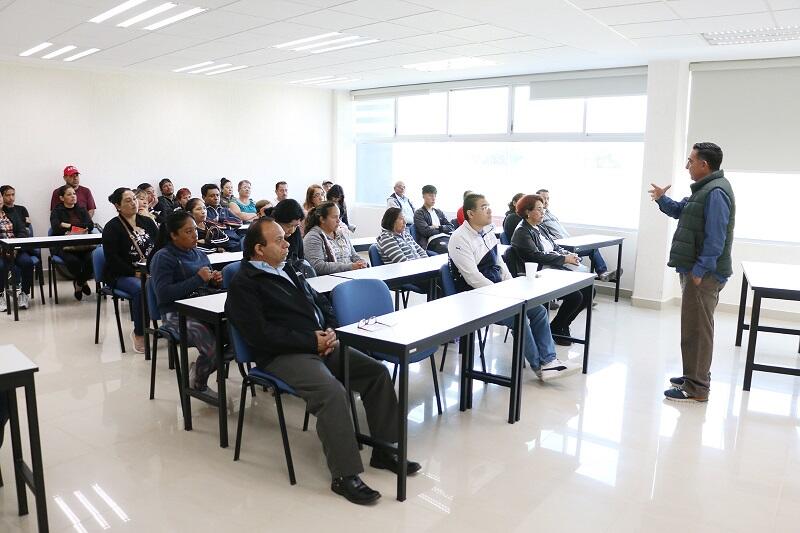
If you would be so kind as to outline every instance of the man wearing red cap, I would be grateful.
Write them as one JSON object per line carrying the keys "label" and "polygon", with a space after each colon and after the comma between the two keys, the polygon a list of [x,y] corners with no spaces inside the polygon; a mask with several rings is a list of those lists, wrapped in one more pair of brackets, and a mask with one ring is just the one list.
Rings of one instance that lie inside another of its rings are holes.
{"label": "man wearing red cap", "polygon": [[[74,188],[77,196],[77,205],[86,209],[92,219],[96,208],[95,202],[91,192],[88,188],[80,186],[80,171],[75,167],[71,165],[64,168],[63,177],[66,184]],[[50,209],[51,211],[60,203],[59,194],[59,188],[54,189],[51,199]]]}

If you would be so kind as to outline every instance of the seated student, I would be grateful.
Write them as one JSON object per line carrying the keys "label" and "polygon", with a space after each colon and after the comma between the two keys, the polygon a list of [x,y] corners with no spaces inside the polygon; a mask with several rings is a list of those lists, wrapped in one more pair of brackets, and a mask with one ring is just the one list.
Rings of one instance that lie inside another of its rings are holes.
{"label": "seated student", "polygon": [[254,201],[251,197],[251,191],[252,183],[247,180],[243,180],[238,183],[238,197],[232,196],[227,206],[233,215],[245,222],[251,221],[258,217],[256,206]]}
{"label": "seated student", "polygon": [[427,185],[422,188],[423,204],[421,208],[417,209],[414,215],[414,224],[417,234],[418,242],[421,247],[438,254],[447,252],[447,243],[449,240],[449,236],[455,229],[454,225],[449,222],[442,211],[434,207],[436,202],[437,190],[435,186],[431,185]]}
{"label": "seated student", "polygon": [[[457,226],[461,226],[464,222],[464,212],[463,205],[457,210],[456,223],[457,221]],[[472,190],[465,190],[462,197],[465,200],[468,195],[472,194]]]}
{"label": "seated student", "polygon": [[305,235],[303,239],[304,250],[307,259],[318,275],[322,275],[365,268],[369,265],[357,254],[346,232],[340,227],[339,210],[338,206],[332,202],[324,202],[314,209],[307,216],[305,226]]}
{"label": "seated student", "polygon": [[300,205],[296,200],[290,199],[279,201],[275,206],[265,210],[264,215],[273,218],[281,227],[284,231],[285,237],[289,245],[287,262],[293,266],[297,270],[301,268],[299,265],[305,260],[303,237],[299,228],[305,218],[303,211]]}
{"label": "seated student", "polygon": [[104,253],[106,262],[105,281],[114,288],[124,291],[132,296],[131,304],[134,327],[132,334],[133,348],[136,353],[144,353],[144,327],[142,310],[140,273],[136,267],[136,263],[145,262],[155,246],[159,229],[152,219],[138,213],[138,199],[130,189],[122,187],[115,190],[108,198],[118,212],[118,216],[108,221],[104,227],[102,236]]}
{"label": "seated student", "polygon": [[148,218],[154,222],[156,222],[157,218],[154,212],[148,208],[149,202],[149,195],[146,190],[141,189],[137,188],[133,192],[137,201],[138,208],[137,214],[144,217]]}
{"label": "seated student", "polygon": [[173,212],[177,206],[173,183],[168,178],[164,178],[159,181],[159,189],[162,195],[158,197],[158,201],[154,210],[159,224],[163,223],[167,216]]}
{"label": "seated student", "polygon": [[381,224],[382,230],[376,242],[381,258],[385,264],[401,262],[423,258],[429,255],[415,242],[406,228],[406,222],[401,209],[396,207],[391,207],[386,210],[382,218]]}
{"label": "seated student", "polygon": [[[275,375],[295,389],[298,395],[306,401],[308,411],[317,418],[317,430],[332,478],[331,490],[356,504],[368,504],[377,500],[381,495],[364,484],[358,475],[364,470],[355,436],[347,393],[341,383],[339,346],[335,331],[337,322],[329,301],[310,287],[286,262],[288,247],[282,228],[270,218],[261,218],[250,225],[245,238],[244,260],[240,271],[231,282],[225,307],[226,315],[242,336],[255,357],[257,366]],[[397,399],[387,368],[379,362],[351,348],[349,352],[350,384],[353,390],[359,392],[364,406],[371,435],[378,440],[391,443],[397,442]],[[375,447],[370,462],[371,467],[398,472],[400,464],[396,455]],[[410,475],[422,468],[418,463],[407,461],[406,468]]]}
{"label": "seated student", "polygon": [[206,184],[201,187],[201,193],[207,209],[207,220],[214,222],[223,229],[225,233],[233,243],[232,246],[234,250],[241,250],[241,238],[235,229],[241,225],[242,221],[231,213],[229,209],[220,205],[220,189],[214,184]]}
{"label": "seated student", "polygon": [[326,197],[324,191],[320,185],[316,184],[312,184],[307,188],[305,200],[303,207],[306,216],[308,216],[309,212],[324,202]]}
{"label": "seated student", "polygon": [[[450,269],[458,292],[486,286],[505,280],[511,279],[511,274],[497,252],[498,240],[491,225],[491,209],[484,196],[479,194],[469,194],[464,200],[463,210],[466,221],[452,234],[448,247]],[[537,305],[527,311],[528,323],[523,327],[524,345],[524,354],[536,376],[543,380],[561,376],[577,371],[578,367],[557,359],[552,336],[548,321],[548,314],[544,307]],[[511,318],[501,323],[514,328],[515,320]],[[519,331],[514,331],[514,336],[518,335]]]}
{"label": "seated student", "polygon": [[187,188],[182,188],[177,191],[176,195],[176,203],[174,211],[185,210],[186,205],[189,200],[192,196],[191,191]]}
{"label": "seated student", "polygon": [[220,201],[219,203],[221,207],[229,208],[229,205],[233,197],[233,183],[228,179],[223,177],[220,181]]}
{"label": "seated student", "polygon": [[275,185],[275,192],[276,196],[273,204],[276,205],[280,202],[289,198],[288,195],[288,186],[287,182],[280,180]]}
{"label": "seated student", "polygon": [[[558,246],[546,228],[541,225],[544,209],[544,202],[540,195],[528,195],[523,197],[516,203],[517,214],[523,219],[512,235],[511,243],[519,262],[516,270],[524,271],[524,262],[534,262],[546,268],[552,268],[574,270],[582,268],[579,257]],[[562,297],[563,302],[556,316],[550,323],[552,334],[571,337],[569,328],[574,319],[591,303],[593,296],[593,287],[589,286]],[[571,343],[568,339],[556,338],[554,343],[568,347]],[[584,266],[582,270],[589,271]]]}
{"label": "seated student", "polygon": [[185,211],[192,215],[195,222],[198,236],[198,247],[206,253],[232,251],[240,251],[239,244],[231,241],[221,225],[207,219],[207,209],[203,201],[198,198],[192,198],[187,203]]}
{"label": "seated student", "polygon": [[349,223],[347,208],[345,201],[345,197],[343,189],[340,185],[332,185],[328,190],[326,194],[327,201],[330,201],[336,203],[340,210],[340,219],[342,223],[351,233],[356,230],[356,226]]}
{"label": "seated student", "polygon": [[[157,247],[151,256],[149,269],[154,286],[159,311],[162,317],[163,325],[177,331],[179,325],[178,314],[174,305],[176,301],[190,297],[202,288],[211,286],[218,287],[222,285],[222,272],[212,270],[208,257],[197,249],[197,234],[194,220],[186,211],[177,211],[170,215],[160,229]],[[191,317],[187,317],[187,336],[189,346],[197,347],[199,354],[196,361],[191,364],[188,372],[190,388],[203,392],[213,397],[217,394],[207,386],[208,377],[216,370],[216,336],[209,326]]]}
{"label": "seated student", "polygon": [[[24,206],[15,204],[15,189],[10,185],[2,185],[0,189],[0,194],[2,198],[2,204],[0,208],[11,222],[12,226],[11,234],[5,233],[7,237],[26,237],[30,236],[28,228],[30,221],[29,213]],[[34,265],[31,251],[21,249],[17,251],[14,264],[20,273],[21,283],[21,290],[18,294],[18,309],[27,309],[30,304],[29,298],[33,280]],[[0,272],[0,276],[6,276],[9,266],[7,260],[5,270]],[[5,306],[5,298],[1,299],[0,306]],[[6,232],[8,228],[6,222]]]}
{"label": "seated student", "polygon": [[265,216],[267,210],[271,209],[273,207],[273,203],[270,200],[263,199],[255,202],[255,206],[257,214],[257,218],[260,217]]}
{"label": "seated student", "polygon": [[516,228],[523,218],[517,214],[516,210],[517,202],[524,196],[524,193],[517,193],[512,198],[508,205],[509,210],[505,213],[505,217],[503,223],[503,232],[509,244]]}
{"label": "seated student", "polygon": [[[540,189],[535,193],[543,199],[544,205],[544,215],[541,224],[547,229],[554,240],[570,237],[570,234],[555,215],[549,209],[549,191],[546,189]],[[599,250],[595,248],[590,255],[594,262],[597,279],[601,281],[608,282],[616,281],[617,271],[608,271],[608,268]],[[619,274],[623,273],[620,268]]]}
{"label": "seated student", "polygon": [[403,180],[395,182],[393,189],[393,193],[387,197],[387,207],[395,207],[400,208],[403,212],[404,217],[409,225],[413,223],[415,209],[410,199],[405,194],[406,186]]}
{"label": "seated student", "polygon": [[[93,218],[96,207],[91,191],[86,187],[80,185],[80,171],[75,167],[71,165],[64,168],[63,177],[66,185],[70,185],[75,191],[77,200],[75,205],[87,210],[90,218]],[[53,192],[51,196],[50,208],[51,212],[55,207],[61,203],[60,194],[61,187],[57,187]]]}
{"label": "seated student", "polygon": [[[90,232],[93,228],[93,222],[87,210],[77,205],[77,195],[74,188],[70,185],[64,185],[59,190],[59,198],[61,202],[51,212],[50,221],[53,235],[82,234]],[[73,277],[74,297],[80,301],[84,295],[91,295],[91,290],[87,282],[93,275],[92,252],[93,247],[88,247],[77,245],[71,245],[67,247],[54,247],[53,251],[64,260],[67,269]]]}
{"label": "seated student", "polygon": [[322,182],[322,186],[325,193],[327,194],[327,193],[334,184],[334,182],[330,180],[326,180]]}
{"label": "seated student", "polygon": [[[11,267],[21,271],[23,284],[23,289],[18,296],[18,307],[25,309],[29,306],[28,297],[31,289],[33,272],[33,264],[31,263],[29,268],[21,269],[11,263],[11,255],[4,250],[0,250],[0,279],[3,287],[6,287],[9,279],[9,274]],[[17,217],[11,217],[6,211],[4,205],[0,202],[0,238],[29,237],[28,231],[25,225],[20,223]],[[5,292],[0,291],[0,312],[5,312],[7,308]],[[17,288],[8,286],[7,290],[12,291]]]}
{"label": "seated student", "polygon": [[154,187],[150,183],[144,182],[137,186],[137,190],[144,191],[147,197],[147,202],[146,206],[148,211],[152,214],[158,202]]}

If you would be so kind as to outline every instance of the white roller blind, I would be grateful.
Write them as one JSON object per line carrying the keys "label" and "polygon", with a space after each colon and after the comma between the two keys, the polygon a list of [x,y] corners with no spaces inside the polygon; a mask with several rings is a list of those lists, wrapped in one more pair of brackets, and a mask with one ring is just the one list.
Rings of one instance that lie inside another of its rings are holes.
{"label": "white roller blind", "polygon": [[645,95],[647,91],[647,79],[645,75],[629,75],[621,76],[551,80],[533,81],[530,85],[530,100],[545,99],[564,99],[615,96]]}
{"label": "white roller blind", "polygon": [[688,137],[688,146],[700,141],[716,142],[724,152],[723,169],[756,172],[797,173],[800,169],[800,66],[785,66],[766,68],[701,69],[695,66],[692,74]]}

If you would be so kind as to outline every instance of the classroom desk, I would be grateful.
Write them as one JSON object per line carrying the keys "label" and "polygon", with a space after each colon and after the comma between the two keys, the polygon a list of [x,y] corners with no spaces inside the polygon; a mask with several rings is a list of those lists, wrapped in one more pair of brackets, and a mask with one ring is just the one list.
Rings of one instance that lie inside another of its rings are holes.
{"label": "classroom desk", "polygon": [[356,270],[352,270],[333,274],[338,277],[350,279],[378,279],[384,281],[391,289],[399,289],[406,284],[416,284],[425,282],[429,284],[429,296],[432,296],[432,289],[439,274],[439,268],[448,262],[448,254],[441,254],[425,258],[397,263],[388,264]]}
{"label": "classroom desk", "polygon": [[[97,245],[102,244],[102,234],[98,233],[89,233],[78,235],[44,236],[34,237],[12,238],[0,239],[0,248],[10,252],[10,256],[9,260],[13,263],[16,256],[16,249],[27,249],[60,247],[72,245]],[[13,312],[15,321],[19,321],[17,295],[16,290],[6,291],[7,304],[13,303]],[[14,268],[11,268],[12,280],[12,287],[16,288],[16,273]],[[42,303],[44,303],[43,289],[40,281],[40,290]],[[8,305],[7,313],[10,314],[12,305]],[[9,291],[11,294],[11,303],[9,300]]]}
{"label": "classroom desk", "polygon": [[[345,357],[348,347],[394,355],[398,357],[398,404],[399,412],[398,446],[379,441],[361,433],[357,434],[359,441],[368,445],[384,447],[397,452],[401,467],[397,477],[397,499],[403,502],[406,498],[406,473],[407,450],[409,357],[418,351],[430,348],[459,337],[462,351],[462,373],[467,366],[466,361],[474,358],[474,332],[497,321],[516,316],[518,323],[522,320],[522,301],[486,295],[470,291],[400,310],[383,316],[388,320],[396,321],[395,325],[371,331],[359,328],[357,323],[337,328],[337,334],[340,344],[342,372],[344,385],[349,391],[349,357]],[[515,374],[504,384],[510,387],[509,412],[508,423],[516,422],[516,408],[519,395],[516,389],[520,382]],[[521,352],[515,337],[511,369],[522,368],[518,362]],[[465,391],[462,380],[462,400]]]}
{"label": "classroom desk", "polygon": [[361,252],[368,251],[371,245],[376,243],[376,237],[360,237],[356,238],[351,238],[350,241],[354,248],[357,252]]}
{"label": "classroom desk", "polygon": [[[2,345],[0,349],[0,393],[7,394],[8,400],[12,450],[19,516],[28,515],[26,484],[34,494],[36,504],[38,531],[46,533],[49,529],[47,512],[37,405],[36,401],[34,373],[39,371],[38,366],[21,353],[14,345]],[[32,468],[25,463],[23,456],[16,389],[20,387],[24,387],[28,422],[28,427]]]}
{"label": "classroom desk", "polygon": [[[556,244],[581,256],[589,255],[593,251],[597,249],[616,245],[618,246],[617,261],[617,272],[615,284],[615,292],[614,301],[618,303],[621,276],[623,237],[594,234],[570,237],[556,240]],[[590,271],[595,273],[595,264],[593,259],[590,255],[591,266]]]}
{"label": "classroom desk", "polygon": [[[225,305],[227,298],[227,292],[212,295],[180,300],[175,303],[179,314],[179,324],[181,368],[185,369],[180,377],[184,397],[180,400],[183,406],[184,426],[187,431],[192,430],[191,407],[190,397],[195,397],[218,408],[220,439],[220,447],[224,448],[228,446],[226,387],[224,376],[223,327],[225,327]],[[189,389],[188,374],[188,349],[186,323],[186,317],[192,317],[212,326],[216,335],[216,357],[218,396],[216,400],[206,394]],[[320,293],[330,292],[334,287],[349,280],[345,278],[330,276],[322,276],[306,279],[310,286]]]}
{"label": "classroom desk", "polygon": [[[473,291],[482,294],[512,299],[523,303],[525,312],[537,305],[541,305],[560,297],[593,284],[594,280],[594,274],[559,270],[555,269],[544,269],[532,280],[524,276],[518,277],[489,286],[480,288]],[[592,306],[590,302],[586,307],[585,331],[583,339],[568,337],[570,341],[584,345],[582,372],[587,374],[591,332]],[[517,361],[519,369],[512,369],[512,376],[516,376],[520,380],[515,389],[521,395],[522,360],[520,356]],[[472,379],[467,386],[467,395],[468,407],[471,407],[472,389]],[[470,370],[471,377],[483,380],[487,376],[482,372]],[[520,419],[521,396],[517,398],[516,420]],[[472,361],[468,361],[466,368],[472,369]],[[526,319],[523,327],[529,327]]]}
{"label": "classroom desk", "polygon": [[[800,301],[800,265],[794,265],[758,262],[742,261],[743,275],[736,334],[735,345],[741,346],[743,330],[748,330],[749,334],[743,390],[749,391],[751,387],[752,375],[753,371],[758,371],[800,376],[800,369],[753,363],[754,360],[758,331],[795,335],[800,335],[800,329],[781,328],[759,325],[761,304],[762,298]],[[753,299],[750,324],[744,324],[744,318],[747,300],[748,284],[753,291]]]}

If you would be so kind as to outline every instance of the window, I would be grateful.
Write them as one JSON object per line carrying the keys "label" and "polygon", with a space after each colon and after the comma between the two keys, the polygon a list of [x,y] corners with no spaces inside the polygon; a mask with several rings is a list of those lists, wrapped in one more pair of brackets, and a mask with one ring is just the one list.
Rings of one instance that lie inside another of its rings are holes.
{"label": "window", "polygon": [[395,102],[393,97],[388,99],[370,100],[357,102],[355,106],[355,134],[360,137],[389,137],[394,135],[394,110]]}
{"label": "window", "polygon": [[645,131],[646,119],[646,96],[636,96],[588,98],[586,104],[586,132],[590,134],[599,133],[639,133]]}
{"label": "window", "polygon": [[452,135],[457,134],[482,134],[507,133],[508,97],[509,87],[496,87],[494,88],[459,90],[451,91],[449,97],[449,118],[448,133]]}
{"label": "window", "polygon": [[447,123],[447,93],[442,92],[422,95],[402,96],[397,98],[397,135],[418,135],[445,134]]}
{"label": "window", "polygon": [[515,87],[514,96],[514,133],[545,133],[578,132],[583,132],[584,106],[584,99],[558,99],[530,100],[530,86]]}
{"label": "window", "polygon": [[[800,191],[800,174],[759,173],[751,172],[731,172],[724,173],[731,183],[734,193],[738,198],[734,232],[736,238],[772,241],[792,242],[796,243],[800,242],[800,233],[797,229],[797,223],[794,213]],[[747,194],[765,190],[780,191],[779,194],[769,194],[769,208],[747,197]]]}

